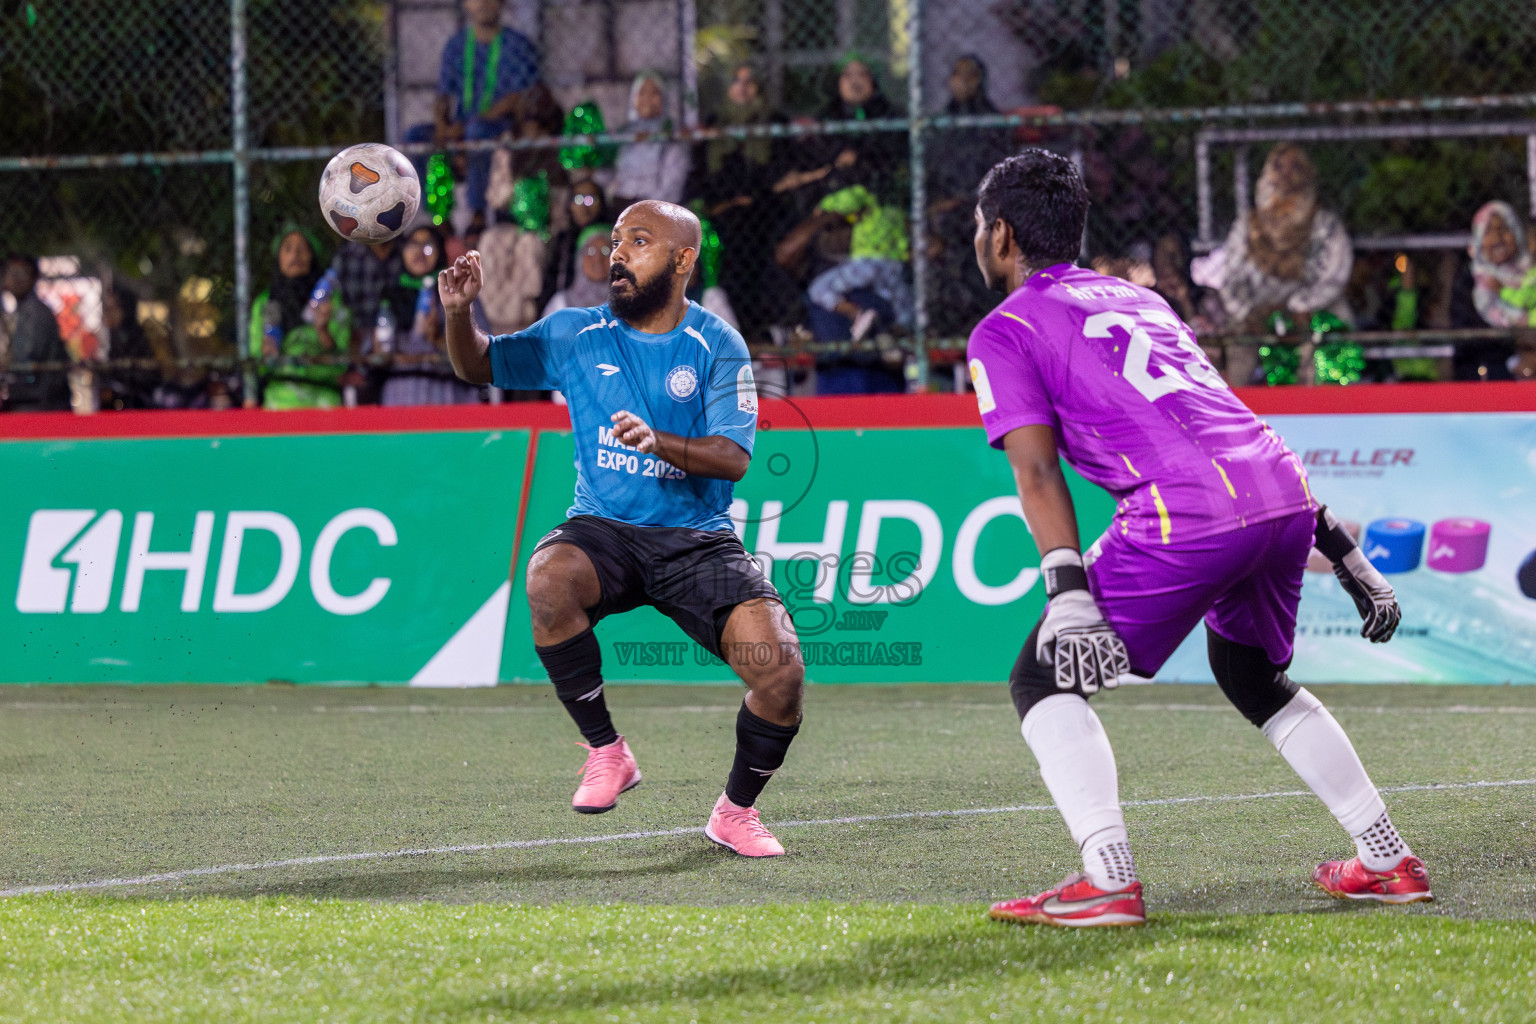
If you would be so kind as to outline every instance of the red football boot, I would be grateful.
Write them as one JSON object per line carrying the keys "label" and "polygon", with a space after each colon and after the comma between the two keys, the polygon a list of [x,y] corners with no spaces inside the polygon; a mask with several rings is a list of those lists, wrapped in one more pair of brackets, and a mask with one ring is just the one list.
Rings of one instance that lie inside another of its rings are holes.
{"label": "red football boot", "polygon": [[1371,900],[1395,904],[1433,900],[1424,863],[1416,856],[1406,856],[1393,868],[1385,873],[1366,869],[1358,857],[1345,861],[1329,861],[1318,866],[1313,875],[1315,883],[1335,899]]}
{"label": "red football boot", "polygon": [[1134,882],[1121,889],[1110,891],[1098,889],[1081,874],[1073,873],[1056,886],[1034,897],[1005,901],[993,904],[988,915],[994,920],[1044,924],[1067,927],[1141,926],[1146,921],[1141,882]]}

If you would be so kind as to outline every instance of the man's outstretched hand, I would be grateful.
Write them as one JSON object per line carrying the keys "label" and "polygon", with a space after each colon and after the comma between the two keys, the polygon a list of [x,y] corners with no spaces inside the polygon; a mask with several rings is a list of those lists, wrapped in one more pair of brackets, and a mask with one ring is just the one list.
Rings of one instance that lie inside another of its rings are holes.
{"label": "man's outstretched hand", "polygon": [[656,437],[652,428],[637,416],[626,410],[622,410],[612,415],[614,437],[623,444],[631,446],[643,453],[652,453],[656,447]]}
{"label": "man's outstretched hand", "polygon": [[468,312],[472,304],[479,294],[483,284],[483,271],[479,251],[471,250],[438,275],[439,295],[445,310],[448,314]]}

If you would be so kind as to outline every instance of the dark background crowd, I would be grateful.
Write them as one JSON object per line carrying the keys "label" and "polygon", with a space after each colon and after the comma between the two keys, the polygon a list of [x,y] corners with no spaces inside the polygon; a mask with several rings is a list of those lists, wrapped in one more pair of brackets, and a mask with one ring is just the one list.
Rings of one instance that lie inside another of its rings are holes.
{"label": "dark background crowd", "polygon": [[[418,405],[548,398],[466,386],[447,371],[435,275],[471,247],[482,252],[487,279],[475,316],[492,333],[516,332],[558,308],[601,304],[606,297],[609,230],[627,202],[654,197],[688,205],[705,224],[705,245],[690,295],[743,332],[768,385],[796,395],[911,391],[915,318],[908,134],[905,129],[737,136],[679,131],[682,102],[674,82],[648,71],[633,77],[623,123],[606,125],[596,98],[561,107],[547,80],[538,47],[508,24],[500,0],[464,0],[464,27],[443,46],[432,118],[403,132],[427,194],[417,221],[395,241],[373,246],[342,242],[324,227],[313,205],[285,208],[280,228],[253,244],[253,298],[237,361],[175,362],[135,282],[111,270],[95,278],[100,330],[82,331],[78,294],[59,284],[40,295],[48,262],[22,252],[6,256],[0,301],[0,360],[13,368],[0,385],[5,410],[183,407],[323,408],[351,404]],[[1207,354],[1233,385],[1411,380],[1505,380],[1536,377],[1536,349],[1524,340],[1536,306],[1531,230],[1507,196],[1482,196],[1465,246],[1360,250],[1307,148],[1285,141],[1272,145],[1224,240],[1198,250],[1188,232],[1168,228],[1169,157],[1136,131],[1098,145],[1067,129],[948,125],[942,118],[998,114],[986,60],[966,52],[949,63],[939,123],[926,137],[923,281],[935,365],[956,365],[960,341],[994,303],[973,266],[975,184],[992,164],[1025,145],[1045,145],[1077,156],[1101,214],[1120,230],[1085,240],[1084,263],[1157,291],[1197,333]],[[880,59],[852,49],[820,72],[822,99],[792,110],[773,105],[756,60],[730,60],[698,100],[703,128],[730,129],[903,119],[908,111]],[[1334,338],[1353,331],[1454,332],[1489,328],[1506,333],[1381,351]],[[537,145],[538,141],[609,131],[626,136],[621,144]],[[1064,101],[1084,73],[1070,68],[1052,80]],[[959,372],[932,374],[933,388],[964,388]],[[183,293],[177,300],[193,308],[209,296]]]}

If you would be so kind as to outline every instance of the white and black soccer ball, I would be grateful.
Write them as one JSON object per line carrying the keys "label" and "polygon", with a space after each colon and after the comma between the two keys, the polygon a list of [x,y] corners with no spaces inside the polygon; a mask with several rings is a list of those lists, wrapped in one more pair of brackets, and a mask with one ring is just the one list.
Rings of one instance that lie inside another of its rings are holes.
{"label": "white and black soccer ball", "polygon": [[319,187],[319,201],[323,217],[344,239],[369,244],[385,242],[399,235],[414,218],[421,202],[421,187],[416,171],[408,159],[393,148],[380,143],[364,143],[347,148],[334,156],[323,172]]}

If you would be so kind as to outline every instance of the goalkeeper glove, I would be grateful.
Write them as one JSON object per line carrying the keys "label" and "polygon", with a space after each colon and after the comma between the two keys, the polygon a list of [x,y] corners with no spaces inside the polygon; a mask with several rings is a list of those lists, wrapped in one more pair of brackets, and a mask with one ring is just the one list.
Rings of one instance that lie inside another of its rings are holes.
{"label": "goalkeeper glove", "polygon": [[1314,541],[1317,548],[1332,564],[1334,574],[1354,602],[1363,621],[1361,635],[1374,643],[1384,643],[1391,639],[1401,619],[1401,612],[1392,587],[1366,557],[1353,538],[1325,505],[1319,509]]}
{"label": "goalkeeper glove", "polygon": [[1038,661],[1054,667],[1055,683],[1060,690],[1079,688],[1086,696],[1101,688],[1116,688],[1121,675],[1129,672],[1128,653],[1122,640],[1104,619],[1088,588],[1087,576],[1080,553],[1069,548],[1057,548],[1047,553],[1040,561],[1049,603],[1039,628],[1036,655]]}

